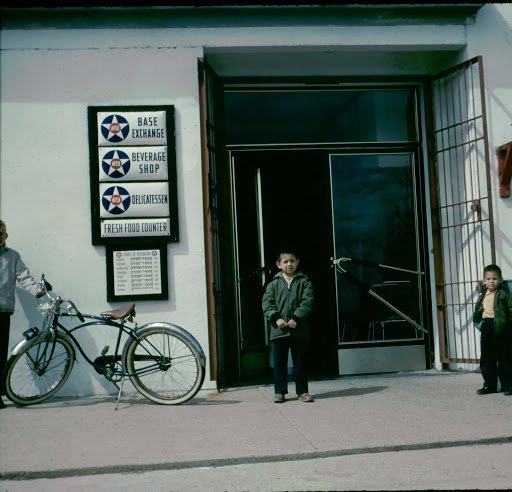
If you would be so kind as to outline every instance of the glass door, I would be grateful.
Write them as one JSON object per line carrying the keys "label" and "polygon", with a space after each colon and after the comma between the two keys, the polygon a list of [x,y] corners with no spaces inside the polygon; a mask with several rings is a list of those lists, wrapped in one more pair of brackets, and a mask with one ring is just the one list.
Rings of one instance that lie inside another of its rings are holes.
{"label": "glass door", "polygon": [[[423,277],[421,270],[415,156],[410,152],[386,153],[330,154],[330,163],[334,244],[336,258],[348,258],[344,264],[347,274],[337,274],[336,279],[336,290],[338,313],[338,336],[340,348],[404,345],[421,343],[424,338],[424,333],[398,314],[396,309],[423,327],[422,285]],[[416,350],[421,361],[414,361],[412,369],[416,369],[418,364],[424,369],[424,354]],[[390,365],[386,361],[390,356],[385,356],[381,371]],[[370,364],[366,372],[380,372]],[[386,301],[382,302],[371,294],[370,290]],[[343,366],[343,356],[340,354],[340,365]]]}

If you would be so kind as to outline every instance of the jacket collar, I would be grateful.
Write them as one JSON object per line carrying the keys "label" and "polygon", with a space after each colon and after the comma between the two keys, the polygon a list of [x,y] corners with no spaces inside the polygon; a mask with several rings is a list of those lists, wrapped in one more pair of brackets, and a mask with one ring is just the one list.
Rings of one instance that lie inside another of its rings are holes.
{"label": "jacket collar", "polygon": [[[284,275],[282,271],[281,270],[275,274],[274,278],[282,278],[284,281]],[[299,271],[296,271],[294,278],[304,277],[305,275],[302,271],[298,270]]]}

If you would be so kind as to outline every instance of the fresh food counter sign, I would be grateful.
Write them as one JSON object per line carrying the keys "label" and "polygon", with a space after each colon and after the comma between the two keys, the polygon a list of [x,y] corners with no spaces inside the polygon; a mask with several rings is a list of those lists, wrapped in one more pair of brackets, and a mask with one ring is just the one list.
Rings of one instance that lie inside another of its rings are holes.
{"label": "fresh food counter sign", "polygon": [[115,244],[117,240],[135,238],[142,240],[146,238],[161,238],[167,241],[178,241],[176,170],[174,132],[174,106],[138,107],[89,107],[90,146],[91,197],[93,244]]}

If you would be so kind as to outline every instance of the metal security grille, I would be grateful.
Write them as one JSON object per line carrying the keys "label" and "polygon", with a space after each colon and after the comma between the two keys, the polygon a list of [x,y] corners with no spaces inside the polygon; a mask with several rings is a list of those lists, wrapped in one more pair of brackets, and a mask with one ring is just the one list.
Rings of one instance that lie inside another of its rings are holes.
{"label": "metal security grille", "polygon": [[495,262],[495,254],[489,161],[482,62],[481,57],[477,57],[440,74],[434,78],[432,87],[435,143],[435,160],[438,188],[434,236],[441,251],[436,251],[436,270],[437,304],[439,316],[441,358],[444,363],[477,363],[479,358],[478,332],[474,328],[472,321],[473,310],[478,294],[477,289],[484,265]]}

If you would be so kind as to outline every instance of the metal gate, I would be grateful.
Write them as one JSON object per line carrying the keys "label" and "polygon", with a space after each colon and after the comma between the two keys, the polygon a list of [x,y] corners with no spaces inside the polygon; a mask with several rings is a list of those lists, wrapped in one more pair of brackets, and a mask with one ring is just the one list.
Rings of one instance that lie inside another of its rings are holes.
{"label": "metal gate", "polygon": [[482,59],[477,57],[433,77],[432,89],[435,160],[437,183],[437,204],[433,202],[434,241],[436,245],[436,280],[441,359],[442,363],[477,363],[479,358],[479,338],[472,322],[473,309],[478,295],[479,280],[486,264],[495,263],[495,253],[491,189]]}

